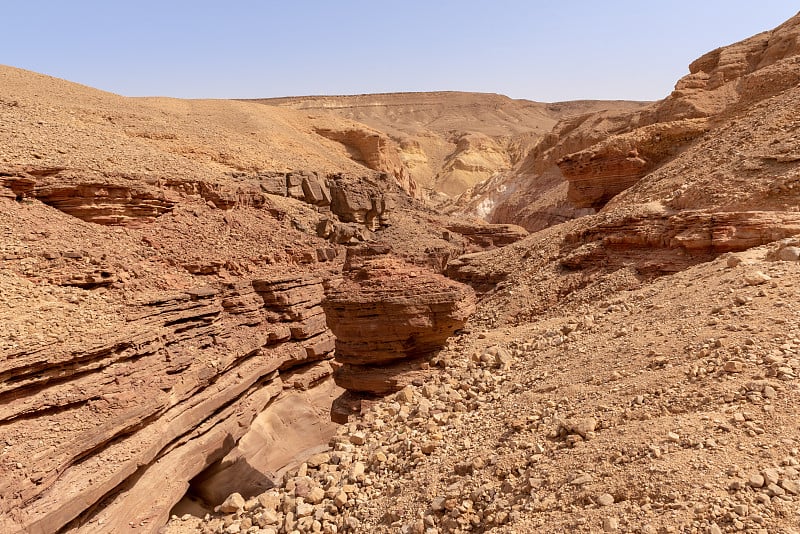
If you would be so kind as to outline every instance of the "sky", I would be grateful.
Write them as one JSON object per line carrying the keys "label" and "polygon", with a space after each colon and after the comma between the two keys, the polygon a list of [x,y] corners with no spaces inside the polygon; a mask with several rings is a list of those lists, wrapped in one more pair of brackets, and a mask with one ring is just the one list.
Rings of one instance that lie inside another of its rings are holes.
{"label": "sky", "polygon": [[169,96],[183,98],[253,98],[283,96],[447,90],[487,92],[546,102],[580,99],[656,100],[667,95],[680,77],[688,73],[688,64],[703,53],[775,27],[798,12],[800,5],[794,0],[674,0],[655,2],[644,0],[424,0],[225,0],[7,0],[2,3],[3,34],[0,49],[0,63],[31,70],[128,96]]}

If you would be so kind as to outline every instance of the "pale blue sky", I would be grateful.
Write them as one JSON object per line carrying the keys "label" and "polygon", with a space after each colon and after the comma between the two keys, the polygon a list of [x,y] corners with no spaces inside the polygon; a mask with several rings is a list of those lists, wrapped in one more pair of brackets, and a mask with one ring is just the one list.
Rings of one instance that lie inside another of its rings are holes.
{"label": "pale blue sky", "polygon": [[791,0],[674,0],[655,2],[644,0],[570,0],[550,1],[498,0],[406,0],[402,1],[360,0],[211,1],[203,0],[17,0],[1,2],[3,27],[0,62],[130,96],[159,95],[190,98],[246,98],[294,95],[446,90],[493,92],[545,102],[583,98],[652,100],[666,96],[692,60],[706,52],[776,26],[798,12],[800,5]]}

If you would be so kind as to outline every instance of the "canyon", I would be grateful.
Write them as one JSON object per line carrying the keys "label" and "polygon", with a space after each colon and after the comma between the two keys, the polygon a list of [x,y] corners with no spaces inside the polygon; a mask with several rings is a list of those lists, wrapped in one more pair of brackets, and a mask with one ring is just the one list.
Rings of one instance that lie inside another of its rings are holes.
{"label": "canyon", "polygon": [[800,384],[799,278],[800,274],[800,14],[776,28],[700,56],[670,94],[658,102],[582,101],[547,104],[492,95],[448,92],[239,100],[128,98],[15,68],[0,66],[0,375],[0,529],[4,532],[208,532],[589,532],[797,532],[800,498],[800,433],[795,420]]}

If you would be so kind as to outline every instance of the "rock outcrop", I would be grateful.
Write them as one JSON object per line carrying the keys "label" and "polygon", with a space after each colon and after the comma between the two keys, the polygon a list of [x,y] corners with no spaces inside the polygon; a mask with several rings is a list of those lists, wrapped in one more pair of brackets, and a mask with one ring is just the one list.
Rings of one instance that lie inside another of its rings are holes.
{"label": "rock outcrop", "polygon": [[[185,494],[189,481],[225,455],[235,446],[257,417],[269,417],[269,407],[299,388],[309,389],[325,381],[333,369],[324,360],[331,357],[334,341],[322,314],[323,281],[320,277],[296,275],[194,288],[189,291],[155,296],[144,302],[132,303],[127,311],[80,344],[31,346],[20,342],[2,361],[2,422],[6,445],[0,480],[0,529],[4,532],[55,532],[69,523],[76,532],[90,531],[92,521],[111,533],[127,530],[130,524],[158,526],[167,520],[170,509]],[[258,459],[249,457],[246,450],[239,457],[264,478],[279,470],[282,458],[272,459],[259,450]],[[293,377],[301,367],[314,378],[304,381]],[[321,432],[323,444],[328,431]]]}
{"label": "rock outcrop", "polygon": [[565,156],[556,162],[568,184],[567,200],[577,207],[600,209],[612,198],[633,185],[668,158],[676,155],[683,146],[708,131],[707,119],[687,119],[683,120],[656,124],[637,129],[630,133],[613,136],[582,151]]}
{"label": "rock outcrop", "polygon": [[665,165],[681,152],[709,135],[716,135],[737,115],[768,99],[777,98],[796,87],[800,81],[800,17],[796,16],[776,28],[706,54],[690,64],[689,74],[677,82],[674,91],[663,100],[629,112],[595,112],[564,118],[528,152],[527,156],[509,172],[500,174],[468,191],[457,204],[459,211],[481,216],[494,223],[512,222],[534,231],[601,209],[616,195],[637,183],[643,177]]}
{"label": "rock outcrop", "polygon": [[385,134],[363,127],[354,127],[341,130],[337,130],[322,128],[315,128],[316,133],[326,138],[342,144],[351,158],[355,161],[364,165],[368,168],[392,176],[400,187],[415,199],[424,197],[423,191],[409,173],[402,160],[396,146]]}
{"label": "rock outcrop", "polygon": [[485,250],[508,245],[526,237],[528,233],[525,229],[519,226],[511,224],[487,224],[480,221],[470,222],[461,220],[447,225],[447,230],[460,235],[464,237],[475,250],[468,250],[468,252],[473,252],[479,250]]}
{"label": "rock outcrop", "polygon": [[366,161],[368,167],[391,173],[401,165],[403,170],[398,174],[411,176],[420,191],[443,194],[455,197],[471,186],[494,175],[511,169],[525,154],[529,148],[561,118],[598,109],[639,107],[637,103],[588,101],[566,102],[549,104],[509,98],[503,95],[460,92],[444,92],[394,93],[369,95],[289,97],[256,100],[264,105],[291,108],[316,115],[334,115],[361,123],[369,128],[356,125],[347,128],[319,125],[316,132],[345,146],[347,154],[356,161]]}
{"label": "rock outcrop", "polygon": [[585,229],[569,233],[565,237],[565,251],[569,251],[559,262],[569,269],[601,269],[612,270],[632,265],[640,273],[646,275],[660,275],[676,272],[701,262],[710,260],[723,253],[743,251],[800,233],[800,214],[793,212],[758,211],[710,213],[704,210],[687,210],[675,213],[644,213],[627,216],[609,216]]}
{"label": "rock outcrop", "polygon": [[[410,265],[388,255],[388,249],[363,248],[349,250],[344,281],[328,292],[323,305],[330,328],[336,336],[336,361],[344,365],[335,375],[335,379],[348,390],[384,394],[399,389],[405,385],[396,372],[391,378],[387,376],[387,365],[400,365],[393,371],[412,371],[428,364],[430,357],[442,347],[447,338],[464,325],[466,320],[475,309],[476,301],[471,288],[421,268]],[[375,381],[372,375],[377,375],[381,378]]]}
{"label": "rock outcrop", "polygon": [[[9,171],[0,172],[0,188],[5,188],[17,199],[33,198],[84,221],[107,225],[119,225],[130,226],[150,222],[171,210],[177,201],[176,195],[130,178],[120,176],[97,178],[76,176],[62,168],[28,168]],[[11,194],[6,197],[13,198]]]}

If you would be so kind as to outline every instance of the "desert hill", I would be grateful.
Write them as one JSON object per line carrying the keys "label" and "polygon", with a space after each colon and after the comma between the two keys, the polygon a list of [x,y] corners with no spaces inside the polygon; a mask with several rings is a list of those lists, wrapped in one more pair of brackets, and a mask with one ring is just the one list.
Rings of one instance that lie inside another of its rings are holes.
{"label": "desert hill", "polygon": [[511,169],[540,137],[551,129],[558,120],[568,116],[602,110],[621,111],[639,109],[644,103],[620,101],[578,101],[547,104],[525,100],[518,100],[495,94],[451,92],[397,93],[349,96],[319,96],[260,99],[254,102],[312,112],[325,112],[362,123],[388,136],[387,142],[396,145],[401,159],[413,179],[433,193],[439,192],[454,196],[499,172]]}
{"label": "desert hill", "polygon": [[[0,67],[0,78],[3,88],[1,112],[5,127],[1,133],[0,162],[22,166],[92,169],[101,173],[148,174],[164,178],[195,176],[210,180],[227,180],[233,175],[253,174],[262,171],[317,170],[321,172],[387,172],[401,179],[399,165],[388,160],[377,146],[364,155],[371,167],[353,161],[344,146],[314,133],[316,129],[343,129],[364,127],[332,116],[323,116],[313,120],[303,113],[225,100],[181,100],[165,98],[127,98],[11,67]],[[416,186],[406,179],[402,186],[411,192]]]}
{"label": "desert hill", "polygon": [[[295,98],[268,102],[127,98],[10,67],[0,69],[0,399],[0,532],[216,533],[341,532],[766,532],[797,533],[800,522],[800,430],[796,424],[800,369],[800,199],[799,194],[800,14],[775,29],[701,56],[668,97],[653,104],[589,102],[544,104],[462,93]],[[426,187],[491,175],[449,205],[450,214],[424,200]],[[418,147],[418,182],[409,147]],[[484,165],[494,149],[502,166]]]}

